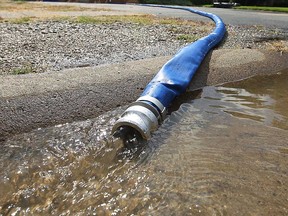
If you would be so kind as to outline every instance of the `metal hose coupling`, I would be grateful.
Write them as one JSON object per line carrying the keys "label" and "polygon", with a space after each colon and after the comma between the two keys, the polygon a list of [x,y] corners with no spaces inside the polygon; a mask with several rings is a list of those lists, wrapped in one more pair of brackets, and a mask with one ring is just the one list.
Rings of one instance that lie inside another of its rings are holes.
{"label": "metal hose coupling", "polygon": [[165,118],[166,114],[166,109],[158,99],[148,96],[143,96],[129,106],[115,123],[112,129],[112,134],[114,133],[122,127],[130,127],[134,129],[139,132],[144,139],[151,139],[151,132],[156,131],[159,126]]}

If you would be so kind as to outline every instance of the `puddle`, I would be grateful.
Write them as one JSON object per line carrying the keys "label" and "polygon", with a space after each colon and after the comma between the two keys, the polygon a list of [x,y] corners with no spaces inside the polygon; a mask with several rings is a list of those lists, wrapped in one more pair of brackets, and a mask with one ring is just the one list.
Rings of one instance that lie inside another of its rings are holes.
{"label": "puddle", "polygon": [[29,133],[21,134],[10,138],[1,144],[0,161],[0,214],[5,215],[127,215],[288,215],[288,209],[288,72],[276,75],[251,78],[247,80],[216,87],[206,87],[197,99],[187,101],[168,117],[146,146],[132,151],[121,152],[122,141],[109,138],[109,132],[117,117],[126,109],[120,108],[94,119],[35,130]]}

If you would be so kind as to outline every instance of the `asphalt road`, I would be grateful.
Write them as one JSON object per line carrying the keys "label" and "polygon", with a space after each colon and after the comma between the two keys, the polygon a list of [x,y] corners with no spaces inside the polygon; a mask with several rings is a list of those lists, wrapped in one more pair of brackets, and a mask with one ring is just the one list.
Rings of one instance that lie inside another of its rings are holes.
{"label": "asphalt road", "polygon": [[[286,29],[288,30],[288,13],[278,13],[270,12],[254,11],[216,8],[195,7],[193,8],[208,12],[213,13],[221,17],[226,24],[239,25],[260,25],[268,27],[272,27]],[[130,4],[94,4],[72,3],[75,5],[79,5],[82,7],[91,7],[108,8],[114,10],[131,12],[145,14],[151,14],[163,17],[175,17],[194,20],[209,21],[209,19],[191,13],[186,11],[172,9],[153,7],[142,6]],[[48,4],[70,4],[68,3],[53,3],[49,2]]]}

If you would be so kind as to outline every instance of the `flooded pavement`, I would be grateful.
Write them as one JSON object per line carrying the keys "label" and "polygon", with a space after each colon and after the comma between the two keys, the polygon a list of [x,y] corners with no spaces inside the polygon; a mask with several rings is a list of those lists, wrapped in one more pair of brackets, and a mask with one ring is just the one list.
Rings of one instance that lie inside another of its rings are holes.
{"label": "flooded pavement", "polygon": [[288,70],[276,75],[257,77],[216,87],[205,87],[197,98],[188,99],[174,112],[170,115],[148,143],[141,142],[136,149],[122,149],[122,141],[109,136],[112,126],[125,107],[120,108],[94,119],[81,122],[76,122],[35,130],[31,132],[14,136],[1,143],[0,162],[0,214],[5,215],[177,215],[288,215]]}

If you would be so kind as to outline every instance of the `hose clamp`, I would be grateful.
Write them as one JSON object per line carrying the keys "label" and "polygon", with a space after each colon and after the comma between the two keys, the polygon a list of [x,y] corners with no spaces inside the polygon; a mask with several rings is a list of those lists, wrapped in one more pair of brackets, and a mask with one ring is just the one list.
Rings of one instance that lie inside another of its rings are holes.
{"label": "hose clamp", "polygon": [[157,99],[148,95],[144,95],[146,96],[143,96],[137,99],[137,101],[143,101],[150,102],[158,108],[160,112],[161,120],[162,121],[164,120],[167,114],[167,108]]}

